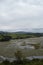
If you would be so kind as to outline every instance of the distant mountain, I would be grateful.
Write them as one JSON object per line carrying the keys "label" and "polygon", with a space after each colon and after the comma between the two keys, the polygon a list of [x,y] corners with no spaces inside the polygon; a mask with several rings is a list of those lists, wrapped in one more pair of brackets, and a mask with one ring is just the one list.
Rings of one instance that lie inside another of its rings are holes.
{"label": "distant mountain", "polygon": [[4,31],[0,31],[0,34],[9,33],[15,33],[20,34],[31,33],[43,33],[43,28],[36,28],[32,29],[24,29],[20,31],[17,31],[13,32],[15,31],[11,32],[7,31],[8,32]]}
{"label": "distant mountain", "polygon": [[26,29],[22,31],[18,31],[14,33],[21,33],[19,34],[24,33],[43,33],[43,28],[35,28],[33,29],[27,29],[26,31]]}
{"label": "distant mountain", "polygon": [[32,29],[31,32],[39,33],[43,33],[43,28],[35,28],[37,29]]}
{"label": "distant mountain", "polygon": [[20,34],[25,34],[30,32],[22,31],[17,31],[19,32],[15,32],[13,33]]}

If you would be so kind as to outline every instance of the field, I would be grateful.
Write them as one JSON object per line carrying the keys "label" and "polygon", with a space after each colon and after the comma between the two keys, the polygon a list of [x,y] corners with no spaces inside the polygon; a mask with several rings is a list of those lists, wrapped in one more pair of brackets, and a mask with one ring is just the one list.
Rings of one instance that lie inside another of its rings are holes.
{"label": "field", "polygon": [[[7,42],[0,42],[0,56],[10,57],[14,57],[15,52],[18,50],[23,51],[21,52],[25,55],[23,56],[43,56],[43,37],[39,37],[35,38],[31,38],[23,39],[19,39],[11,40]],[[35,48],[35,46],[36,46],[39,45],[39,48]]]}

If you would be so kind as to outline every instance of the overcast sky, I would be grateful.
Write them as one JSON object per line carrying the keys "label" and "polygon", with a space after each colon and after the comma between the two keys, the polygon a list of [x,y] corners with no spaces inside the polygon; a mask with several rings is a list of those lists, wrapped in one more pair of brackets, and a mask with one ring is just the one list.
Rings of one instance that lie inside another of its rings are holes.
{"label": "overcast sky", "polygon": [[0,0],[0,30],[7,31],[15,31],[26,30],[34,28],[43,28],[43,0]]}

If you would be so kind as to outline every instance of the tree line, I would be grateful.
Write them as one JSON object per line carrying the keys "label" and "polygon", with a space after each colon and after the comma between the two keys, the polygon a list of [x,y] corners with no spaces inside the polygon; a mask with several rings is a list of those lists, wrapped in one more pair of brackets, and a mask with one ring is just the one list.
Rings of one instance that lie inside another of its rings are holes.
{"label": "tree line", "polygon": [[43,37],[43,33],[9,33],[3,32],[5,33],[0,33],[0,41],[10,41],[12,39],[21,39],[30,38],[39,37]]}

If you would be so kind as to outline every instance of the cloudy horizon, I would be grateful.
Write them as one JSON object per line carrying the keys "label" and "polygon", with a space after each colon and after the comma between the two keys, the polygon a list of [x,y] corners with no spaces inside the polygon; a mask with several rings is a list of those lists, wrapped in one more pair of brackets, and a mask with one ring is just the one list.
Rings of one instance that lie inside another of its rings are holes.
{"label": "cloudy horizon", "polygon": [[29,29],[43,28],[43,0],[0,0],[0,31],[18,31],[23,30],[27,31],[28,29],[31,30]]}

